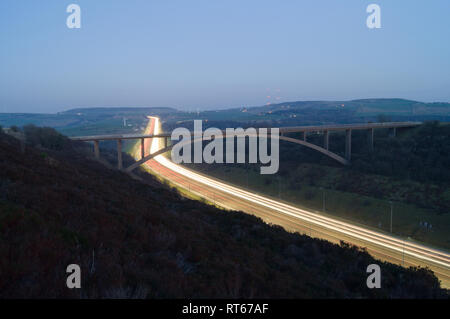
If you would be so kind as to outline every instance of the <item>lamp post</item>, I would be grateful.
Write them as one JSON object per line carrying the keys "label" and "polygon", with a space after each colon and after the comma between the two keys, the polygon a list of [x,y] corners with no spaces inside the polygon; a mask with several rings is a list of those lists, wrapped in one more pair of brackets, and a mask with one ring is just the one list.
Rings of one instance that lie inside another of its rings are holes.
{"label": "lamp post", "polygon": [[278,177],[278,187],[279,185],[278,190],[278,196],[281,200],[281,179],[279,175]]}
{"label": "lamp post", "polygon": [[246,171],[247,175],[247,189],[249,189],[249,167],[250,166],[246,165],[246,169],[247,173]]}
{"label": "lamp post", "polygon": [[319,188],[322,190],[323,196],[322,210],[324,214],[325,211],[325,189],[322,187]]}
{"label": "lamp post", "polygon": [[389,201],[390,205],[390,209],[391,207],[390,212],[390,232],[392,233],[393,216],[393,202],[391,201]]}

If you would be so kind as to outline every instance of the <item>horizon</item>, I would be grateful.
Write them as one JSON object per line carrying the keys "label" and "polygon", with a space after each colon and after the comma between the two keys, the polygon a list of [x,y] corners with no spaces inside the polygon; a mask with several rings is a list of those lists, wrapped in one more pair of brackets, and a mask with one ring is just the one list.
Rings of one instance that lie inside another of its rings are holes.
{"label": "horizon", "polygon": [[289,103],[308,102],[351,102],[369,100],[401,100],[420,103],[427,104],[437,103],[448,104],[450,105],[450,101],[425,101],[413,100],[402,98],[357,98],[359,99],[337,100],[324,100],[308,100],[286,101],[275,103],[260,105],[240,106],[220,107],[211,109],[207,108],[197,110],[196,108],[186,109],[181,109],[174,106],[96,106],[74,107],[58,111],[52,112],[4,112],[0,111],[0,114],[42,114],[57,115],[57,114],[76,110],[91,109],[118,109],[122,108],[131,109],[173,109],[180,112],[193,113],[200,112],[221,111],[225,111],[235,109],[244,108],[253,108],[273,106]]}

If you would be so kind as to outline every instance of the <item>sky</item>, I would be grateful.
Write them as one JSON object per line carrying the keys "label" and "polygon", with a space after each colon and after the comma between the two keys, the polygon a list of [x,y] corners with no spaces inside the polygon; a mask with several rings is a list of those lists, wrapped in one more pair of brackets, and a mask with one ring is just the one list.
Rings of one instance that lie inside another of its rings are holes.
{"label": "sky", "polygon": [[[0,0],[0,112],[52,113],[78,107],[128,106],[133,107],[173,107],[186,110],[198,110],[261,105],[286,101],[309,100],[346,100],[362,98],[404,98],[422,101],[450,101],[450,0],[344,0],[193,0],[189,1],[161,0]],[[381,29],[368,29],[366,8],[373,2],[381,7]],[[81,7],[81,29],[68,29],[66,7],[73,3]]]}

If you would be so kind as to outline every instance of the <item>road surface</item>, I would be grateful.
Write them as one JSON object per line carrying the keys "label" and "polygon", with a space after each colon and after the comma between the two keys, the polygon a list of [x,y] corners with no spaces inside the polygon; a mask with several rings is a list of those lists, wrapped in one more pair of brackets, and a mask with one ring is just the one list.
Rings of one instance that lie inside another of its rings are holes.
{"label": "road surface", "polygon": [[[161,177],[180,187],[217,205],[228,209],[242,211],[259,217],[268,223],[280,225],[289,231],[293,231],[305,234],[309,236],[323,239],[336,243],[342,241],[365,248],[375,258],[405,266],[416,266],[429,267],[441,281],[443,287],[450,288],[450,254],[396,237],[362,227],[314,212],[299,208],[264,196],[258,195],[185,168],[172,162],[164,156],[160,155],[145,163],[146,167]],[[149,117],[149,123],[144,134],[159,134],[161,130],[158,117]],[[157,152],[160,148],[160,139],[145,139],[145,154]],[[136,149],[135,158],[140,160],[140,151]]]}

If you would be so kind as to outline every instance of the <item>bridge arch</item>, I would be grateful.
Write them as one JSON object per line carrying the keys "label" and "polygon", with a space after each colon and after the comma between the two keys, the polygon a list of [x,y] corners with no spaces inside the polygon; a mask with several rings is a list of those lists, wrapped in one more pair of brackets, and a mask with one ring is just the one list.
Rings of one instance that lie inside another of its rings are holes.
{"label": "bridge arch", "polygon": [[[285,135],[280,135],[278,139],[301,145],[315,150],[335,160],[344,165],[349,165],[351,162],[337,154],[317,145],[310,143],[306,141],[284,136]],[[126,168],[127,173],[132,171],[146,162],[152,159],[157,156],[165,153],[172,150],[172,148],[177,144],[172,144],[144,157],[140,160]],[[197,141],[201,140],[202,141],[209,140],[211,139],[206,139],[202,137],[201,139],[191,139],[184,143],[191,144]],[[223,135],[221,136],[217,136],[217,138],[221,138],[223,139],[227,137]]]}

